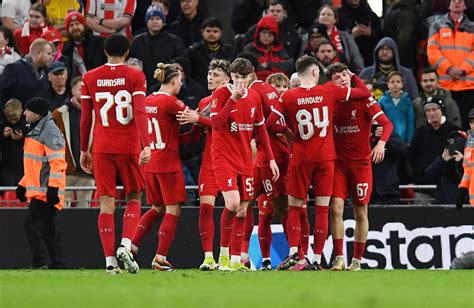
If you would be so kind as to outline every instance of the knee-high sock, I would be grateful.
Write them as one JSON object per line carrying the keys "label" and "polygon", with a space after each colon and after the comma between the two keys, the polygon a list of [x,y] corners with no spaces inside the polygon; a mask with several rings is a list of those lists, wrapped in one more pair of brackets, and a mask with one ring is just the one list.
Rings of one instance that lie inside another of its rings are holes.
{"label": "knee-high sock", "polygon": [[301,238],[300,238],[302,249],[303,247],[303,254],[306,256],[308,253],[309,240],[310,232],[310,227],[307,214],[307,209],[303,208],[300,213],[301,231]]}
{"label": "knee-high sock", "polygon": [[240,257],[241,252],[242,242],[244,234],[244,226],[245,218],[243,217],[236,217],[234,227],[232,231],[231,240],[230,255],[233,256],[238,256]]}
{"label": "knee-high sock", "polygon": [[334,254],[336,256],[342,256],[343,254],[343,239],[337,239],[333,238]]}
{"label": "knee-high sock", "polygon": [[224,209],[221,216],[220,227],[221,234],[220,245],[222,247],[228,247],[230,246],[232,230],[233,230],[234,226],[236,212],[232,212],[226,208],[224,208]]}
{"label": "knee-high sock", "polygon": [[176,229],[178,218],[177,216],[170,214],[165,214],[158,233],[159,243],[158,242],[157,254],[163,256],[167,256],[168,252],[173,241],[176,233]]}
{"label": "knee-high sock", "polygon": [[199,219],[199,229],[203,251],[206,252],[213,252],[214,228],[214,221],[213,216],[214,206],[203,202],[200,206]]}
{"label": "knee-high sock", "polygon": [[127,202],[126,208],[123,217],[123,222],[122,239],[129,239],[131,242],[135,234],[140,220],[141,210],[141,206],[139,202],[135,200],[132,200]]}
{"label": "knee-high sock", "polygon": [[328,214],[329,206],[320,206],[316,205],[315,209],[316,219],[314,233],[314,253],[320,255],[321,255],[324,247],[328,232]]}
{"label": "knee-high sock", "polygon": [[151,208],[142,216],[138,224],[138,226],[132,241],[132,244],[138,248],[140,244],[143,239],[149,231],[153,226],[155,222],[159,219],[160,215],[157,211],[152,208]]}
{"label": "knee-high sock", "polygon": [[115,236],[114,215],[112,214],[100,213],[98,217],[98,229],[103,249],[105,257],[115,256]]}
{"label": "knee-high sock", "polygon": [[353,258],[356,259],[361,260],[363,256],[365,249],[365,242],[355,242],[354,249],[354,253]]}
{"label": "knee-high sock", "polygon": [[263,258],[270,258],[270,250],[271,246],[272,238],[271,226],[272,216],[260,214],[259,216],[258,231],[258,235],[260,246],[262,257]]}
{"label": "knee-high sock", "polygon": [[242,241],[242,245],[241,252],[243,253],[247,253],[248,255],[249,249],[249,244],[254,225],[254,220],[253,209],[251,205],[249,204],[247,208],[247,211],[244,224],[244,236]]}
{"label": "knee-high sock", "polygon": [[290,248],[293,247],[297,247],[299,246],[301,231],[300,213],[302,209],[301,207],[290,206],[289,208],[287,225],[287,229],[288,245]]}

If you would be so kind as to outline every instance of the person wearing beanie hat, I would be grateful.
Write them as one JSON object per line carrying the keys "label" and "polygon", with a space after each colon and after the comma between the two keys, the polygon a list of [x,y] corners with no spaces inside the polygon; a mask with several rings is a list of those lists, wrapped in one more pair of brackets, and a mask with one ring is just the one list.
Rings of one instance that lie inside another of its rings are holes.
{"label": "person wearing beanie hat", "polygon": [[104,53],[104,38],[98,36],[94,36],[88,29],[84,16],[80,13],[76,11],[70,11],[66,17],[65,21],[66,29],[69,39],[64,45],[62,52],[63,55],[72,61],[72,77],[76,75],[82,75],[89,70],[96,68],[106,63],[106,57]]}
{"label": "person wearing beanie hat", "polygon": [[152,17],[157,17],[161,18],[162,22],[164,23],[166,22],[166,18],[162,8],[160,6],[156,5],[152,5],[148,7],[148,8],[145,15],[145,24],[147,24],[149,19]]}
{"label": "person wearing beanie hat", "polygon": [[[63,207],[67,164],[65,158],[65,140],[59,129],[54,122],[52,116],[49,112],[49,104],[47,100],[40,98],[32,98],[26,102],[24,115],[30,126],[30,130],[25,139],[23,165],[24,163],[24,175],[17,187],[16,192],[17,198],[22,202],[28,201],[29,205],[24,225],[26,233],[33,256],[31,267],[34,269],[64,268],[59,242],[59,231],[56,220],[57,212]],[[43,230],[50,230],[48,233]]]}

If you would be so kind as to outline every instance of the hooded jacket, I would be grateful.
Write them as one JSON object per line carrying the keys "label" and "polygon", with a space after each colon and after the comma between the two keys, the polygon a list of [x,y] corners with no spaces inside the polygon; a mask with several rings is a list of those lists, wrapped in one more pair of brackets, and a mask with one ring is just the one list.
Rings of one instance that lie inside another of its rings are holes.
{"label": "hooded jacket", "polygon": [[[266,68],[259,65],[256,71],[257,76],[260,80],[264,80],[272,73],[280,72],[289,76],[293,71],[293,60],[289,57],[282,44],[278,39],[279,31],[277,20],[272,16],[264,16],[257,24],[253,42],[248,44],[244,47],[244,51],[248,51],[256,55],[260,64],[264,63],[268,64]],[[260,31],[264,29],[268,29],[274,33],[274,39],[271,46],[267,48],[260,44],[258,39]]]}
{"label": "hooded jacket", "polygon": [[378,51],[383,45],[389,46],[393,50],[395,66],[391,71],[397,70],[403,75],[404,83],[404,90],[407,91],[411,99],[419,98],[419,94],[416,81],[412,72],[408,69],[400,65],[400,63],[397,45],[393,39],[388,37],[384,37],[377,44],[373,52],[374,65],[364,68],[360,74],[360,79],[367,80],[373,85],[373,95],[378,100],[386,89],[387,89],[388,73],[381,72],[379,68]]}
{"label": "hooded jacket", "polygon": [[[443,105],[446,107],[443,113],[446,117],[447,121],[461,128],[461,118],[459,108],[457,104],[451,96],[451,93],[447,90],[438,87],[437,95],[429,99],[441,100]],[[413,100],[413,105],[415,112],[416,128],[420,127],[427,123],[426,112],[425,114],[424,107],[428,100],[428,99],[424,92],[420,92],[420,97]]]}
{"label": "hooded jacket", "polygon": [[401,137],[402,140],[406,143],[410,143],[413,137],[415,120],[413,106],[410,98],[407,92],[403,92],[400,98],[400,101],[395,105],[393,101],[393,98],[389,91],[386,91],[384,95],[380,98],[379,102],[378,102],[381,108],[392,123],[394,127],[394,132]]}

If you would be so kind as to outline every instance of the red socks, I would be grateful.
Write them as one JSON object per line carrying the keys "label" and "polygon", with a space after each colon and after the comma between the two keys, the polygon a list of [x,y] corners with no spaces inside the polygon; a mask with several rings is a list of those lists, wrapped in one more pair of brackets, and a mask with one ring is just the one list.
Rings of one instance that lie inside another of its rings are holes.
{"label": "red socks", "polygon": [[288,216],[285,216],[280,218],[282,219],[280,220],[282,225],[285,236],[288,241],[287,232],[287,230]]}
{"label": "red socks", "polygon": [[300,240],[303,251],[303,254],[306,256],[308,253],[310,229],[310,225],[308,219],[307,212],[307,208],[302,208],[300,214],[301,232],[301,236]]}
{"label": "red socks", "polygon": [[334,239],[333,237],[334,254],[336,256],[342,256],[343,254],[343,239]]}
{"label": "red socks", "polygon": [[201,240],[202,245],[204,252],[213,252],[214,228],[214,223],[213,216],[214,206],[203,202],[200,206],[199,219],[199,229]]}
{"label": "red socks", "polygon": [[98,217],[98,229],[103,249],[105,257],[115,256],[115,234],[114,219],[114,215],[112,214],[100,213]]}
{"label": "red socks", "polygon": [[357,242],[355,242],[354,251],[353,259],[354,258],[360,260],[361,260],[365,250],[365,243]]}
{"label": "red socks", "polygon": [[138,226],[132,241],[132,244],[138,247],[143,239],[147,234],[157,220],[159,219],[160,215],[157,211],[152,208],[151,208],[142,216],[138,224]]}
{"label": "red socks", "polygon": [[126,208],[123,217],[123,223],[122,238],[126,238],[132,240],[135,234],[140,220],[141,210],[141,206],[139,202],[135,200],[132,200],[127,202]]}
{"label": "red socks", "polygon": [[321,255],[324,247],[328,232],[328,214],[329,206],[320,206],[316,205],[315,209],[316,219],[314,233],[314,253]]}
{"label": "red socks", "polygon": [[222,212],[220,224],[221,237],[220,242],[220,246],[225,247],[229,247],[230,245],[232,231],[234,227],[234,222],[236,213],[230,211],[226,208],[224,208],[223,212]]}
{"label": "red socks", "polygon": [[244,235],[244,228],[245,218],[243,217],[236,217],[235,220],[234,227],[232,232],[231,237],[230,256],[238,256],[240,257],[242,245],[242,243]]}
{"label": "red socks", "polygon": [[244,253],[248,253],[250,240],[254,225],[254,220],[253,209],[251,205],[250,204],[247,206],[247,210],[244,225],[244,236],[242,241],[242,245],[241,252]]}
{"label": "red socks", "polygon": [[288,218],[287,225],[287,230],[288,246],[291,247],[297,247],[299,246],[301,231],[300,213],[302,209],[301,207],[289,206]]}
{"label": "red socks", "polygon": [[260,246],[262,257],[263,258],[270,258],[270,250],[272,239],[271,224],[272,220],[272,216],[269,216],[261,214],[259,215],[258,234],[258,235]]}
{"label": "red socks", "polygon": [[158,232],[158,237],[159,241],[157,250],[157,254],[163,256],[167,256],[168,252],[173,241],[176,233],[176,229],[178,218],[177,216],[170,214],[165,214],[162,222]]}

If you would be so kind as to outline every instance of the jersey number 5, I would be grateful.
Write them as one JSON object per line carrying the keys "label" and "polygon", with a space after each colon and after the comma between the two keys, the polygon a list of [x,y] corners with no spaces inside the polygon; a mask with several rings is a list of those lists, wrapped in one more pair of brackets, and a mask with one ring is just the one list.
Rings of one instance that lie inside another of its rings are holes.
{"label": "jersey number 5", "polygon": [[105,100],[105,104],[100,108],[100,114],[102,126],[107,127],[109,126],[108,111],[116,104],[115,110],[116,114],[116,118],[118,122],[124,125],[128,125],[133,118],[133,112],[131,103],[132,101],[132,96],[128,91],[124,90],[120,90],[114,95],[109,92],[97,92],[95,95],[95,101]]}
{"label": "jersey number 5", "polygon": [[312,113],[309,111],[304,109],[300,110],[296,113],[296,119],[298,123],[298,129],[301,139],[308,140],[313,137],[314,133],[314,127],[321,128],[319,135],[319,137],[326,137],[327,133],[327,128],[329,125],[329,120],[328,107],[324,106],[321,108],[313,108]]}

